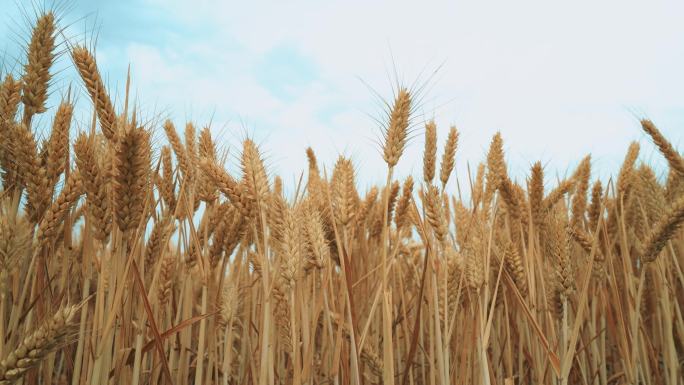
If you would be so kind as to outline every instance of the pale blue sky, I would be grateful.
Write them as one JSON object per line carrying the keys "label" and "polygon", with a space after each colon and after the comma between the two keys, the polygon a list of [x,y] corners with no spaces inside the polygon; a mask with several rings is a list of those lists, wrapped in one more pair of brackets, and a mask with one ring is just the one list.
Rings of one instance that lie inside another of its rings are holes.
{"label": "pale blue sky", "polygon": [[[441,143],[452,123],[461,131],[456,167],[464,184],[466,161],[474,168],[483,157],[492,134],[501,130],[513,175],[522,175],[535,160],[542,160],[550,176],[564,173],[590,151],[593,155],[596,173],[603,177],[616,170],[631,139],[642,141],[642,158],[662,165],[662,160],[640,130],[636,116],[649,116],[680,150],[684,144],[684,28],[684,6],[675,1],[505,1],[319,1],[253,2],[150,0],[101,1],[69,0],[61,14],[72,42],[91,41],[97,35],[97,58],[102,71],[116,95],[122,95],[126,69],[131,64],[134,92],[145,116],[170,116],[180,125],[189,118],[201,126],[212,120],[213,130],[221,145],[237,155],[241,138],[248,134],[261,144],[271,169],[291,184],[305,168],[304,147],[311,145],[325,164],[331,166],[339,153],[353,157],[363,185],[384,180],[385,169],[377,142],[379,131],[374,119],[382,116],[382,107],[372,90],[390,98],[396,77],[406,83],[428,84],[416,117],[418,137],[410,142],[397,174],[421,174],[422,120],[435,117]],[[18,70],[14,58],[23,59],[17,41],[28,37],[27,23],[18,17],[22,7],[31,13],[32,7],[19,0],[0,0],[0,50],[5,52],[3,67]],[[74,77],[65,57],[60,60],[55,88],[57,96]],[[77,82],[81,102],[88,99]]]}

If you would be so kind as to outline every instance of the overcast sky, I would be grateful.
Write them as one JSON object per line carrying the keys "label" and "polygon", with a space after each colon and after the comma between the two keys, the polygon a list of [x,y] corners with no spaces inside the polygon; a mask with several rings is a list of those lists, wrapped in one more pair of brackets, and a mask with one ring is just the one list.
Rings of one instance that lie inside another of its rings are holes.
{"label": "overcast sky", "polygon": [[[415,117],[416,133],[399,165],[399,175],[422,173],[423,120],[435,117],[441,147],[451,124],[461,131],[457,160],[459,179],[465,184],[467,163],[474,169],[483,158],[493,133],[501,131],[512,173],[520,178],[535,160],[542,161],[550,178],[568,173],[586,153],[593,153],[595,174],[603,178],[617,170],[630,140],[641,140],[643,160],[662,166],[661,158],[639,129],[638,117],[650,117],[680,150],[684,144],[684,8],[681,2],[633,1],[404,1],[280,1],[276,2],[199,0],[128,0],[114,1],[70,0],[58,7],[68,36],[73,43],[97,40],[97,61],[120,104],[127,66],[131,64],[132,87],[144,115],[170,117],[180,126],[189,118],[201,126],[210,123],[220,145],[238,155],[240,142],[247,134],[261,145],[271,170],[291,184],[306,167],[305,146],[312,146],[322,162],[330,168],[339,154],[353,157],[362,186],[384,181],[385,165],[381,156],[377,119],[384,117],[381,98],[390,99],[397,82],[423,88]],[[24,60],[17,43],[29,35],[25,15],[34,9],[20,0],[0,0],[0,52],[4,52],[4,69],[19,71],[15,59]],[[58,95],[74,78],[67,59],[62,57],[53,90]],[[87,99],[79,83],[74,82],[82,100]]]}

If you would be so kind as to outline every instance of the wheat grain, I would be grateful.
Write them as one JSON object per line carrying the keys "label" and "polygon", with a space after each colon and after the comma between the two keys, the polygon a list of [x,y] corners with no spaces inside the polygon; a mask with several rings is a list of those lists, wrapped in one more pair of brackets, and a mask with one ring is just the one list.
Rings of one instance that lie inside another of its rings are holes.
{"label": "wheat grain", "polygon": [[410,176],[405,179],[402,189],[402,195],[397,204],[396,211],[394,218],[396,228],[400,233],[408,224],[408,213],[412,199],[413,191],[413,178]]}
{"label": "wheat grain", "polygon": [[[216,149],[209,130],[206,126],[200,133],[198,153],[199,159],[208,159],[211,161],[216,161]],[[218,192],[214,184],[203,174],[198,175],[197,188],[197,194],[199,199],[208,203],[213,202],[218,199]]]}
{"label": "wheat grain", "polygon": [[542,207],[547,211],[551,210],[560,200],[574,188],[575,184],[575,180],[571,179],[567,179],[560,182],[557,187],[550,191],[548,195],[544,199],[542,203]]}
{"label": "wheat grain", "polygon": [[684,222],[684,195],[679,200],[674,203],[665,214],[654,226],[652,230],[643,242],[644,246],[641,252],[642,258],[644,262],[653,262],[657,257],[668,241],[673,237]]}
{"label": "wheat grain", "polygon": [[174,178],[174,171],[172,163],[171,149],[167,146],[163,146],[161,150],[162,170],[162,174],[155,179],[161,196],[169,210],[169,211],[174,212],[176,207],[177,199],[176,201]]}
{"label": "wheat grain", "polygon": [[486,184],[483,197],[483,210],[485,215],[487,215],[495,192],[499,187],[500,183],[507,178],[507,174],[503,150],[503,141],[501,135],[497,131],[490,144],[489,150],[487,154],[487,161]]}
{"label": "wheat grain", "polygon": [[60,176],[68,166],[69,134],[73,112],[73,105],[68,101],[63,101],[59,106],[55,116],[49,141],[47,147],[47,161],[45,162],[48,185],[52,190]]}
{"label": "wheat grain", "polygon": [[523,296],[527,295],[528,290],[527,277],[525,272],[524,263],[520,254],[516,248],[512,243],[509,242],[504,245],[504,259],[506,263],[506,267],[511,275],[518,289]]}
{"label": "wheat grain", "polygon": [[11,74],[7,74],[0,86],[0,123],[7,121],[13,121],[15,118],[21,98],[22,83],[14,79],[14,78]]}
{"label": "wheat grain", "polygon": [[445,242],[448,230],[445,218],[438,188],[432,185],[429,185],[424,193],[424,199],[423,203],[425,208],[425,212],[427,220],[434,232],[436,237],[439,242]]}
{"label": "wheat grain", "polygon": [[434,178],[435,174],[436,166],[437,138],[437,129],[434,119],[425,124],[425,146],[423,156],[423,178],[426,184],[430,184]]}
{"label": "wheat grain", "polygon": [[534,162],[536,163],[532,166],[530,178],[528,185],[529,199],[531,211],[532,221],[536,229],[541,229],[544,220],[545,212],[542,203],[544,196],[544,183],[543,170],[541,162]]}
{"label": "wheat grain", "polygon": [[587,196],[591,174],[591,157],[587,156],[582,160],[575,173],[574,178],[576,181],[576,189],[573,195],[571,204],[572,212],[572,216],[571,225],[574,227],[583,226],[585,221],[585,215],[587,204]]}
{"label": "wheat grain", "polygon": [[270,189],[266,170],[262,159],[258,149],[253,141],[246,138],[243,142],[243,150],[241,158],[241,164],[243,175],[243,179],[245,183],[247,192],[250,200],[257,202],[257,204],[266,202],[266,197]]}
{"label": "wheat grain", "polygon": [[143,218],[145,201],[148,193],[151,157],[150,141],[149,134],[143,127],[131,127],[122,133],[117,144],[114,160],[114,168],[115,172],[113,189],[114,203],[114,218],[118,227],[122,232],[127,233],[136,229]]}
{"label": "wheat grain", "polygon": [[634,165],[639,154],[640,147],[637,142],[632,142],[629,147],[618,176],[617,181],[617,192],[626,199],[633,182],[634,172]]}
{"label": "wheat grain", "polygon": [[384,133],[383,132],[385,141],[383,151],[383,158],[390,168],[396,165],[403,152],[406,145],[408,135],[408,131],[411,109],[411,95],[407,89],[401,88],[396,96],[393,106],[390,112],[389,121],[386,129]]}
{"label": "wheat grain", "polygon": [[649,135],[650,135],[653,141],[666,159],[671,169],[675,170],[681,177],[684,177],[684,160],[680,154],[678,153],[657,128],[653,122],[647,119],[642,119],[641,124],[644,131]]}
{"label": "wheat grain", "polygon": [[61,344],[65,342],[65,338],[73,331],[74,326],[73,321],[75,316],[79,310],[77,306],[67,306],[56,311],[54,315],[43,323],[40,327],[24,338],[22,342],[0,362],[0,384],[8,384],[16,382],[26,374],[31,368],[36,366]]}
{"label": "wheat grain", "polygon": [[455,163],[455,153],[457,148],[458,140],[458,132],[453,125],[450,129],[444,149],[440,167],[440,179],[443,187],[446,185],[453,170]]}
{"label": "wheat grain", "polygon": [[166,243],[168,240],[168,236],[174,231],[174,227],[170,217],[169,216],[161,218],[155,222],[145,247],[145,256],[144,258],[146,267],[150,268],[154,266],[162,254],[162,251],[167,247]]}
{"label": "wheat grain", "polygon": [[592,196],[590,204],[588,208],[589,228],[593,231],[595,230],[598,223],[599,219],[602,214],[602,195],[603,191],[601,181],[596,181],[593,186],[591,196]]}
{"label": "wheat grain", "polygon": [[357,209],[358,195],[355,189],[354,174],[353,166],[351,160],[347,159],[343,157],[339,157],[335,165],[331,182],[332,202],[333,212],[336,219],[339,224],[344,227],[348,226],[354,218]]}
{"label": "wheat grain", "polygon": [[39,221],[51,198],[48,193],[48,180],[45,168],[41,166],[41,161],[38,154],[35,140],[33,135],[25,125],[21,124],[14,124],[13,129],[17,153],[16,158],[18,172],[21,181],[25,182],[27,193],[27,209],[30,219],[35,222]]}
{"label": "wheat grain", "polygon": [[93,102],[104,136],[109,140],[113,142],[117,134],[116,115],[113,105],[107,93],[94,57],[88,49],[82,46],[76,46],[71,50],[71,55],[77,69]]}
{"label": "wheat grain", "polygon": [[166,254],[161,260],[159,276],[157,283],[157,301],[162,307],[166,305],[170,299],[172,293],[173,279],[176,272],[176,260],[172,254]]}
{"label": "wheat grain", "polygon": [[391,224],[396,203],[399,196],[400,186],[398,181],[393,181],[390,187],[388,194],[389,194],[388,198],[387,209],[387,222]]}
{"label": "wheat grain", "polygon": [[306,238],[306,245],[311,256],[307,261],[307,268],[313,267],[320,268],[324,267],[328,262],[330,258],[330,249],[326,238],[322,221],[320,216],[313,202],[308,201],[303,208],[303,232]]}
{"label": "wheat grain", "polygon": [[48,97],[48,86],[51,78],[50,69],[54,60],[55,39],[56,27],[55,18],[53,12],[47,12],[39,17],[34,27],[27,52],[27,61],[24,67],[24,74],[22,78],[22,102],[24,105],[24,124],[30,127],[31,117],[35,114],[43,113],[47,110],[45,104]]}
{"label": "wheat grain", "polygon": [[41,221],[38,225],[37,236],[40,245],[43,245],[51,240],[56,236],[60,226],[70,210],[82,194],[83,190],[82,178],[79,173],[75,172],[68,177],[66,182],[58,197],[47,210]]}
{"label": "wheat grain", "polygon": [[88,202],[87,208],[91,216],[93,236],[98,240],[104,242],[111,231],[111,225],[112,221],[110,207],[110,202],[103,172],[100,168],[95,155],[94,138],[89,137],[82,133],[79,135],[74,144],[74,150],[76,157],[76,162],[79,172],[82,177],[84,188],[87,196]]}

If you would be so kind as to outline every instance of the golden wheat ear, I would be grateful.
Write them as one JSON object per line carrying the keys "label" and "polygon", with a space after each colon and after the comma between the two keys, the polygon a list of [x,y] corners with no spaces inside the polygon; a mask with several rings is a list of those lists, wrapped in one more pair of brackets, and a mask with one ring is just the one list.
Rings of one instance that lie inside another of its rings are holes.
{"label": "golden wheat ear", "polygon": [[39,327],[22,340],[23,341],[0,362],[0,384],[8,384],[17,382],[20,379],[32,368],[40,364],[49,354],[57,349],[64,341],[67,336],[75,330],[76,324],[74,321],[75,317],[79,310],[79,306],[74,305],[64,307],[56,311],[54,315],[47,320]]}
{"label": "golden wheat ear", "polygon": [[483,197],[483,212],[486,218],[488,216],[494,195],[502,181],[507,178],[507,172],[504,155],[503,146],[503,140],[500,133],[497,132],[490,143],[486,161],[486,184]]}
{"label": "golden wheat ear", "polygon": [[634,167],[640,152],[640,145],[636,142],[631,142],[626,154],[617,179],[617,185],[618,199],[622,198],[626,199],[630,191],[634,181]]}
{"label": "golden wheat ear", "polygon": [[426,184],[430,184],[434,178],[435,174],[436,164],[437,140],[437,127],[435,122],[432,120],[425,124],[425,144],[423,156],[423,178]]}
{"label": "golden wheat ear", "polygon": [[411,107],[411,95],[407,89],[401,88],[396,96],[393,107],[390,113],[390,119],[384,136],[385,141],[383,153],[383,157],[390,168],[394,167],[397,163],[403,152],[407,141]]}
{"label": "golden wheat ear", "polygon": [[341,226],[346,227],[352,222],[356,213],[358,194],[355,188],[353,163],[350,160],[340,156],[337,161],[333,171],[331,184],[332,204],[334,217]]}
{"label": "golden wheat ear", "polygon": [[163,127],[170,145],[174,152],[178,161],[178,165],[185,180],[183,183],[187,185],[191,185],[194,175],[194,169],[191,157],[186,150],[185,146],[183,145],[174,125],[170,120],[164,121]]}
{"label": "golden wheat ear", "polygon": [[414,182],[412,177],[408,176],[404,182],[402,189],[402,195],[396,205],[396,212],[394,218],[395,225],[399,234],[410,222],[408,217],[410,206],[412,199]]}
{"label": "golden wheat ear", "polygon": [[458,132],[455,126],[451,126],[444,149],[440,167],[440,180],[442,183],[442,188],[444,189],[447,183],[454,168],[455,164],[455,155],[458,143]]}
{"label": "golden wheat ear", "polygon": [[123,233],[129,233],[137,228],[143,218],[145,199],[148,194],[151,163],[151,151],[149,134],[143,127],[131,127],[121,134],[116,146],[114,158],[114,184],[113,188],[114,204],[114,216],[115,222]]}
{"label": "golden wheat ear", "polygon": [[587,156],[582,161],[578,167],[574,175],[574,179],[576,180],[576,188],[572,198],[571,208],[572,216],[572,220],[571,220],[573,227],[584,226],[585,220],[585,215],[587,204],[587,196],[591,174],[591,157]]}
{"label": "golden wheat ear", "polygon": [[61,102],[55,115],[49,140],[47,143],[47,161],[45,164],[49,189],[53,190],[59,178],[66,170],[68,166],[69,148],[70,139],[69,135],[74,107],[68,98]]}
{"label": "golden wheat ear", "polygon": [[215,162],[208,159],[202,159],[199,164],[201,170],[214,184],[218,190],[228,198],[230,202],[238,208],[242,214],[247,217],[251,216],[253,205],[244,186],[240,184],[229,174]]}
{"label": "golden wheat ear", "polygon": [[14,123],[12,131],[15,139],[15,151],[16,157],[15,161],[18,172],[20,186],[25,186],[27,193],[26,211],[30,219],[35,223],[39,221],[42,216],[45,209],[51,199],[48,193],[48,181],[45,168],[42,165],[34,135],[26,125]]}
{"label": "golden wheat ear", "polygon": [[168,211],[173,213],[175,211],[177,202],[175,189],[174,176],[174,171],[171,150],[170,146],[163,146],[160,153],[161,161],[161,175],[157,174],[155,177],[155,181],[161,198],[165,204]]}
{"label": "golden wheat ear", "polygon": [[671,169],[675,170],[683,179],[684,177],[684,160],[682,157],[662,134],[658,129],[653,122],[647,119],[643,119],[641,122],[642,128],[651,138],[660,151],[666,159]]}
{"label": "golden wheat ear", "polygon": [[[198,160],[204,159],[208,159],[215,162],[217,158],[216,153],[216,147],[211,136],[210,130],[206,127],[200,132],[198,151]],[[197,190],[198,198],[207,203],[215,202],[218,198],[218,191],[215,186],[206,175],[199,173],[197,180]]]}
{"label": "golden wheat ear", "polygon": [[602,213],[602,201],[603,189],[601,181],[597,180],[592,186],[591,197],[591,201],[587,210],[587,214],[589,221],[589,228],[592,232],[595,231]]}
{"label": "golden wheat ear", "polygon": [[303,217],[303,231],[306,241],[306,247],[309,254],[305,268],[308,271],[313,268],[324,268],[330,259],[330,248],[327,240],[325,234],[323,222],[314,202],[310,200],[305,202],[302,213]]}
{"label": "golden wheat ear", "polygon": [[671,207],[667,212],[664,217],[660,219],[651,232],[643,242],[644,247],[641,253],[644,263],[653,262],[657,257],[670,239],[674,237],[684,222],[684,196],[681,196]]}
{"label": "golden wheat ear", "polygon": [[93,236],[98,240],[102,242],[106,241],[111,231],[112,221],[110,207],[111,206],[104,172],[97,161],[95,145],[93,138],[82,133],[77,138],[73,147],[76,159],[77,168],[82,178],[87,198],[87,207],[90,214],[89,219],[92,224],[91,228]]}
{"label": "golden wheat ear", "polygon": [[526,296],[528,289],[527,276],[524,267],[525,263],[516,246],[510,242],[506,242],[504,248],[504,257],[505,265],[512,277],[515,284],[522,296]]}
{"label": "golden wheat ear", "polygon": [[3,188],[6,190],[15,184],[17,169],[12,155],[16,140],[12,132],[12,127],[15,123],[15,120],[21,98],[21,91],[22,83],[14,79],[12,75],[8,73],[0,86],[0,166],[3,171],[2,176]]}
{"label": "golden wheat ear", "polygon": [[116,118],[116,113],[113,105],[108,95],[94,57],[88,49],[82,46],[72,47],[71,54],[74,63],[78,71],[93,102],[104,136],[110,141],[114,142],[117,133]]}
{"label": "golden wheat ear", "polygon": [[24,124],[30,126],[33,115],[45,112],[47,109],[45,105],[48,97],[48,88],[51,77],[49,70],[53,63],[55,56],[54,52],[55,46],[55,39],[56,23],[54,14],[50,11],[40,16],[35,24],[27,51],[28,55],[27,61],[24,67],[24,74],[22,80],[22,95],[21,99],[24,106]]}
{"label": "golden wheat ear", "polygon": [[545,212],[542,205],[544,194],[544,174],[541,162],[537,161],[532,166],[528,183],[528,198],[530,206],[532,221],[536,229],[540,230],[543,224]]}
{"label": "golden wheat ear", "polygon": [[7,121],[13,121],[16,116],[21,98],[22,83],[14,78],[11,74],[7,74],[0,86],[0,123]]}
{"label": "golden wheat ear", "polygon": [[38,225],[37,236],[40,246],[45,245],[52,241],[59,233],[60,226],[65,219],[69,211],[80,197],[83,191],[82,176],[77,172],[72,172],[68,178],[58,197],[46,211]]}
{"label": "golden wheat ear", "polygon": [[442,203],[440,197],[439,189],[433,185],[428,185],[427,190],[424,194],[423,204],[425,208],[425,213],[427,220],[433,231],[437,240],[442,244],[446,239],[448,229],[444,214]]}

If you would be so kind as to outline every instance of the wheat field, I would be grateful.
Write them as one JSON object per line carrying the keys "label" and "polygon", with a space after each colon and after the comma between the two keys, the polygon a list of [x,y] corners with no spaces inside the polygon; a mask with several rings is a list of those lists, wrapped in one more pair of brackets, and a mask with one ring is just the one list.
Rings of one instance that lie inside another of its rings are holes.
{"label": "wheat field", "polygon": [[[684,231],[684,158],[649,119],[640,121],[644,131],[670,165],[665,176],[639,159],[640,143],[628,147],[621,167],[611,179],[592,179],[592,159],[588,154],[568,178],[556,182],[545,180],[541,162],[534,163],[524,181],[509,177],[501,135],[494,136],[486,156],[462,194],[445,188],[453,173],[460,132],[452,126],[446,138],[438,138],[434,121],[415,123],[415,92],[400,86],[389,101],[378,163],[387,165],[387,182],[361,192],[357,187],[353,160],[340,156],[335,165],[319,165],[313,148],[301,149],[310,166],[291,194],[284,194],[283,181],[267,169],[258,145],[246,138],[238,150],[239,174],[230,174],[208,128],[199,129],[194,123],[142,122],[127,95],[121,103],[113,103],[91,48],[74,43],[62,48],[81,78],[54,109],[45,108],[49,94],[61,86],[52,82],[52,66],[57,54],[58,20],[48,11],[35,20],[22,69],[2,74],[0,94],[0,384],[431,384],[684,384]],[[422,175],[397,180],[393,174],[415,126],[424,142]],[[74,123],[74,94],[79,91],[89,98],[92,121],[78,129]],[[150,138],[155,129],[166,134],[160,144]]]}

